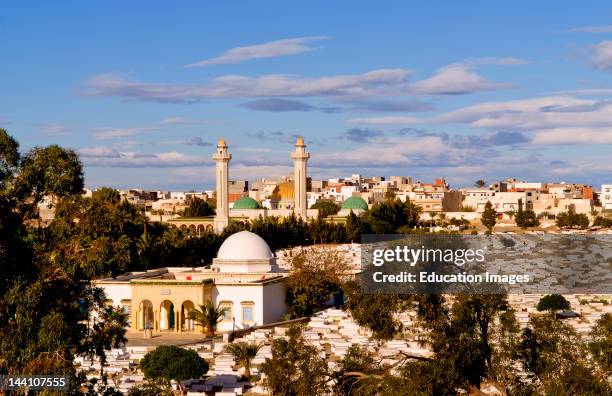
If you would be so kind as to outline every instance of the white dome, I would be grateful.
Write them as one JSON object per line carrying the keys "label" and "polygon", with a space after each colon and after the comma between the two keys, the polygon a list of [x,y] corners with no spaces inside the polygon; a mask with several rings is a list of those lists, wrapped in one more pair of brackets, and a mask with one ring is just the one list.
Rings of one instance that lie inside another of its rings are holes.
{"label": "white dome", "polygon": [[267,260],[273,258],[273,255],[267,243],[261,237],[254,233],[247,231],[241,231],[230,236],[224,241],[219,249],[217,256],[217,259],[226,260]]}

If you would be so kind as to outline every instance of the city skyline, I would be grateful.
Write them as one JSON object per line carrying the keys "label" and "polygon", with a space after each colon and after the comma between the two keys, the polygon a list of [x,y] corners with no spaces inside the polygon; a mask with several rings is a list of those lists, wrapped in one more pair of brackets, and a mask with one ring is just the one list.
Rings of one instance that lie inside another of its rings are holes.
{"label": "city skyline", "polygon": [[[602,4],[529,4],[530,17],[522,6],[484,3],[471,9],[448,3],[445,7],[391,3],[384,6],[360,3],[347,6],[317,2],[302,6],[278,3],[229,5],[188,3],[177,6],[122,4],[115,7],[78,4],[40,5],[35,11],[15,4],[4,8],[1,16],[0,41],[8,60],[1,65],[0,125],[19,140],[23,149],[55,143],[78,151],[85,165],[87,186],[137,187],[173,190],[203,190],[214,186],[214,147],[218,138],[225,138],[234,156],[230,178],[252,180],[263,177],[276,177],[292,174],[291,151],[297,135],[304,136],[310,152],[309,175],[316,179],[347,176],[356,172],[366,175],[405,175],[427,182],[443,176],[455,187],[469,186],[477,179],[495,181],[510,177],[534,181],[560,181],[586,183],[595,186],[611,182],[612,115],[610,73],[612,66],[612,26]],[[170,20],[183,20],[183,24],[166,24]],[[347,23],[339,22],[337,15],[344,15]]]}

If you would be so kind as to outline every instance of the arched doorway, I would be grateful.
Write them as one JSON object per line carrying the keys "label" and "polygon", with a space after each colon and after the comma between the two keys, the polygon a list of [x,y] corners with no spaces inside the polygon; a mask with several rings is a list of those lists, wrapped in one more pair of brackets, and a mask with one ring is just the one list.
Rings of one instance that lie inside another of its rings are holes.
{"label": "arched doorway", "polygon": [[195,308],[194,302],[187,300],[182,303],[180,314],[181,324],[181,329],[184,331],[191,331],[195,330],[195,324],[193,320],[189,319],[189,315]]}
{"label": "arched doorway", "polygon": [[164,300],[160,305],[160,319],[159,326],[160,330],[164,330],[173,329],[175,321],[174,314],[174,306],[172,302],[168,300]]}
{"label": "arched doorway", "polygon": [[153,304],[148,300],[142,300],[139,305],[138,312],[138,330],[153,329],[154,327],[154,321]]}

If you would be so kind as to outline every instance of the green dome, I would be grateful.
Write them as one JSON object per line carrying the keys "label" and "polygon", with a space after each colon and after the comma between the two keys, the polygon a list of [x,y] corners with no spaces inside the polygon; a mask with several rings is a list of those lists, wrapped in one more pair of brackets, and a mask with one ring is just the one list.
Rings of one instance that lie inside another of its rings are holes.
{"label": "green dome", "polygon": [[341,209],[355,209],[353,210],[359,209],[368,211],[368,205],[364,199],[360,197],[356,196],[354,196],[345,200],[342,205]]}
{"label": "green dome", "polygon": [[234,202],[233,209],[260,209],[260,206],[258,202],[254,199],[250,197],[243,197]]}

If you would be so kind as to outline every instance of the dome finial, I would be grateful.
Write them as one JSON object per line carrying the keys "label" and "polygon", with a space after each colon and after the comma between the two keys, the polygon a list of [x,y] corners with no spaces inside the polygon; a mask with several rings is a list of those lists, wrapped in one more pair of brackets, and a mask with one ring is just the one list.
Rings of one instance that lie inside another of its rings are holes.
{"label": "dome finial", "polygon": [[304,140],[303,137],[299,136],[298,137],[296,142],[296,146],[305,146]]}
{"label": "dome finial", "polygon": [[220,138],[218,142],[218,147],[227,147],[227,145],[224,138]]}

